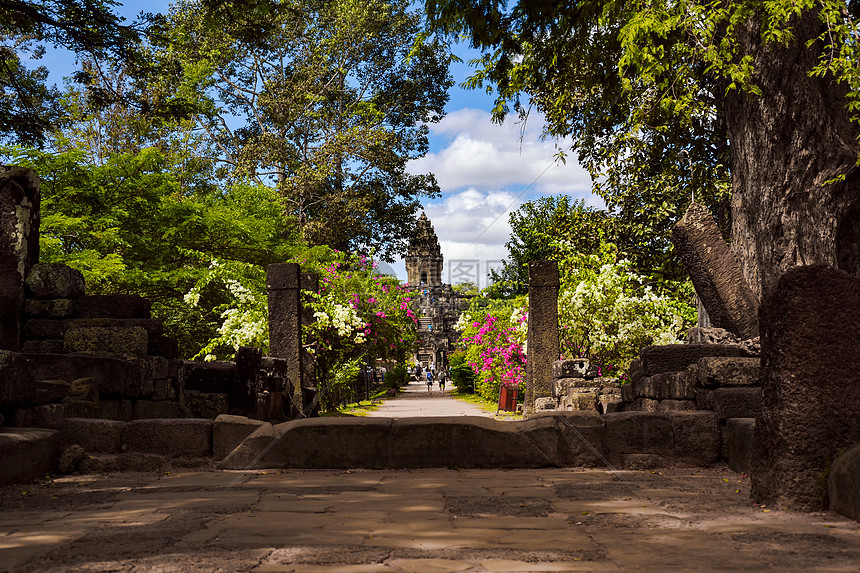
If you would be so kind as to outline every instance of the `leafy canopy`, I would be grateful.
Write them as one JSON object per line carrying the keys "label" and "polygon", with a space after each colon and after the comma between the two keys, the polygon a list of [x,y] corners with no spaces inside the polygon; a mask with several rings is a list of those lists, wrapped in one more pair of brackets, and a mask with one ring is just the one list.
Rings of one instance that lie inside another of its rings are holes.
{"label": "leafy canopy", "polygon": [[428,151],[428,124],[441,119],[450,84],[448,62],[438,44],[421,39],[419,15],[403,0],[300,0],[211,3],[198,0],[183,0],[174,6],[152,54],[161,67],[180,70],[176,77],[161,77],[151,88],[156,92],[177,92],[197,103],[197,122],[217,151],[215,157],[229,177],[274,183],[285,201],[285,211],[296,219],[302,238],[313,244],[327,244],[342,250],[373,247],[387,261],[404,248],[420,198],[439,193],[433,176],[407,173],[406,164]]}

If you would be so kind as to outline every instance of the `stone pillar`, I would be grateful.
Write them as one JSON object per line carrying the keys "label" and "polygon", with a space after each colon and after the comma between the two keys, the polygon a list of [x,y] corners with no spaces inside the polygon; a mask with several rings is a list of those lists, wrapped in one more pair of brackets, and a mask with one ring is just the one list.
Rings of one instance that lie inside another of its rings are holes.
{"label": "stone pillar", "polygon": [[528,416],[536,411],[535,402],[542,398],[552,398],[554,379],[552,373],[552,364],[559,359],[558,308],[559,275],[557,261],[534,261],[529,263],[529,306],[526,386],[524,408],[524,415]]}
{"label": "stone pillar", "polygon": [[713,326],[727,330],[746,340],[758,336],[757,299],[743,277],[740,268],[706,207],[693,202],[672,230],[672,241],[679,254]]}
{"label": "stone pillar", "polygon": [[763,300],[760,315],[762,404],[755,424],[755,448],[751,471],[753,499],[784,509],[815,511],[827,509],[827,471],[839,452],[860,442],[860,294],[860,279],[830,267],[810,266],[791,269],[780,278],[774,291]]}
{"label": "stone pillar", "polygon": [[34,170],[17,167],[0,167],[0,350],[20,351],[22,344],[22,329],[24,298],[24,284],[31,266],[39,262],[40,180]]}
{"label": "stone pillar", "polygon": [[303,371],[302,363],[301,334],[300,265],[296,263],[278,263],[267,266],[268,311],[269,315],[269,356],[285,359],[287,363],[287,372],[294,392],[292,398],[294,408],[302,411],[301,394],[301,383]]}

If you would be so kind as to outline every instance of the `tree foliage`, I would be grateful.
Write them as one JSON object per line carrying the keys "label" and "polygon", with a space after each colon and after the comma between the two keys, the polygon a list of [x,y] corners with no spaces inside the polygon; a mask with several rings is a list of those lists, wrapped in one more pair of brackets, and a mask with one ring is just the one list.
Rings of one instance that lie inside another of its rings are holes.
{"label": "tree foliage", "polygon": [[560,260],[560,254],[556,245],[559,240],[564,240],[582,252],[590,253],[596,250],[605,238],[613,233],[614,221],[605,212],[586,207],[583,201],[573,201],[570,197],[561,195],[545,197],[527,202],[508,216],[511,229],[510,239],[506,244],[508,255],[500,274],[493,277],[508,284],[511,291],[518,294],[525,294],[528,289],[528,262],[540,260]]}
{"label": "tree foliage", "polygon": [[420,39],[418,13],[410,12],[406,1],[356,0],[210,3],[197,0],[186,0],[174,6],[153,55],[163,67],[181,70],[177,78],[160,78],[155,91],[178,91],[198,103],[197,120],[218,152],[215,157],[232,177],[274,182],[286,202],[286,212],[296,219],[303,238],[313,244],[327,244],[343,250],[372,246],[386,259],[403,248],[420,198],[439,192],[433,176],[407,173],[406,163],[428,150],[427,124],[441,119],[449,85],[447,61],[437,44]]}
{"label": "tree foliage", "polygon": [[[805,71],[807,81],[821,79],[821,95],[837,111],[846,106],[855,123],[860,122],[860,40],[855,24],[860,4],[841,0],[734,0],[661,0],[644,3],[615,0],[580,0],[573,2],[516,1],[426,0],[429,23],[441,36],[461,36],[483,52],[468,86],[496,88],[498,96],[494,113],[497,120],[514,111],[525,116],[532,107],[545,114],[547,135],[572,136],[574,152],[593,177],[595,191],[602,196],[610,210],[638,241],[639,252],[666,247],[667,231],[693,197],[710,208],[726,237],[734,226],[730,200],[732,180],[740,155],[733,155],[729,126],[744,122],[744,117],[727,116],[729,98],[771,98],[778,116],[806,87],[796,83],[776,87],[780,92],[763,94],[760,86],[762,55],[799,43],[812,62]],[[821,173],[822,181],[843,177],[853,166],[841,163]],[[745,220],[732,234],[751,234]],[[756,150],[741,150],[751,165]],[[747,193],[747,181],[735,182]]]}
{"label": "tree foliage", "polygon": [[[0,5],[0,137],[9,142],[25,145],[41,146],[45,143],[47,135],[61,118],[61,109],[57,102],[60,94],[56,87],[46,85],[48,70],[43,65],[31,69],[25,64],[28,60],[37,62],[45,55],[45,45],[66,49],[95,62],[132,61],[146,20],[125,25],[122,19],[112,11],[119,3],[109,0],[1,0]],[[92,70],[83,70],[77,75],[84,79]]]}
{"label": "tree foliage", "polygon": [[171,160],[151,146],[135,154],[114,153],[100,165],[88,163],[82,150],[51,154],[23,148],[1,148],[10,163],[34,168],[41,176],[41,200],[40,257],[43,262],[62,262],[83,272],[90,294],[131,293],[152,298],[154,314],[165,321],[169,331],[179,338],[184,356],[194,355],[222,324],[219,307],[229,302],[233,295],[216,283],[201,291],[203,303],[192,307],[184,302],[184,296],[206,276],[213,261],[224,261],[252,277],[260,274],[252,269],[289,258],[297,246],[290,238],[289,222],[282,217],[279,198],[266,186],[236,185],[225,189],[202,185],[191,192],[183,189],[179,175],[169,171]]}

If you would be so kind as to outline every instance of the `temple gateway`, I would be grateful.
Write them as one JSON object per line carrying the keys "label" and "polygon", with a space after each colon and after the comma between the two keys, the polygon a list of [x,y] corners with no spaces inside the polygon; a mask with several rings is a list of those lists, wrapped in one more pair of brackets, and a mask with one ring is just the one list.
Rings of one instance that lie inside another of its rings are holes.
{"label": "temple gateway", "polygon": [[414,291],[413,307],[418,319],[418,343],[414,360],[426,368],[433,366],[439,368],[448,366],[448,357],[459,337],[459,333],[453,329],[462,311],[468,306],[471,296],[458,294],[451,285],[442,283],[443,258],[437,236],[429,219],[423,212],[417,223],[417,232],[410,244],[405,262],[407,273],[407,283]]}

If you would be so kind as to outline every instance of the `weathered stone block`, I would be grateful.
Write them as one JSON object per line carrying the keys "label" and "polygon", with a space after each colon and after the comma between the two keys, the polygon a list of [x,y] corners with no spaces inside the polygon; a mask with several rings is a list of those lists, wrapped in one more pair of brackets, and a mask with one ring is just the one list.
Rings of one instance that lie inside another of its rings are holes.
{"label": "weathered stone block", "polygon": [[733,471],[744,474],[748,474],[751,466],[753,451],[755,422],[755,418],[732,418],[727,420],[724,430],[725,442],[725,455],[727,464]]}
{"label": "weathered stone block", "polygon": [[28,428],[33,426],[33,419],[32,410],[29,408],[18,408],[12,412],[10,420],[10,427]]}
{"label": "weathered stone block", "polygon": [[659,455],[667,458],[672,456],[674,439],[672,423],[667,414],[641,412],[623,412],[604,415],[606,438],[606,450],[611,460],[619,461],[622,455],[634,453],[643,453]]}
{"label": "weathered stone block", "polygon": [[659,408],[659,401],[657,400],[646,398],[635,398],[625,409],[626,411],[639,412],[657,412]]}
{"label": "weathered stone block", "polygon": [[211,455],[212,449],[212,435],[213,419],[156,419],[154,420],[135,420],[127,423],[123,431],[123,450],[150,453],[171,457],[185,456],[202,457]]}
{"label": "weathered stone block", "polygon": [[29,340],[25,341],[22,347],[22,353],[31,354],[60,354],[64,353],[64,339],[44,339],[42,340]]}
{"label": "weathered stone block", "polygon": [[64,338],[64,351],[71,353],[116,354],[139,355],[147,355],[148,337],[145,329],[139,326],[132,327],[99,327],[75,328],[67,331]]}
{"label": "weathered stone block", "polygon": [[590,362],[587,358],[578,358],[576,359],[559,360],[552,363],[552,376],[557,379],[566,378],[584,378]]}
{"label": "weathered stone block", "polygon": [[697,364],[698,360],[705,357],[730,356],[730,357],[749,356],[749,352],[741,347],[735,346],[707,344],[672,344],[674,345],[652,346],[643,348],[640,354],[643,366],[643,372],[645,376],[651,376],[664,372],[678,372],[686,370],[688,366]]}
{"label": "weathered stone block", "polygon": [[741,387],[737,388],[719,388],[714,391],[714,410],[723,421],[730,418],[755,418],[759,413],[761,406],[762,397],[760,388]]}
{"label": "weathered stone block", "polygon": [[155,401],[161,401],[173,398],[175,393],[170,380],[165,378],[166,379],[160,379],[154,380],[152,398]]}
{"label": "weathered stone block", "polygon": [[598,398],[598,411],[601,413],[610,413],[622,411],[623,403],[620,393],[616,394],[602,394]]}
{"label": "weathered stone block", "polygon": [[[451,438],[451,432],[438,430],[435,434],[430,430],[429,418],[404,419],[405,423],[399,433],[400,439],[394,439],[392,429],[395,419],[371,418],[315,418],[280,424],[274,427],[276,435],[287,432],[273,449],[281,450],[284,467],[327,468],[342,468],[347,467],[366,468],[409,467],[403,464],[419,464],[412,467],[431,467],[438,462],[437,449],[442,448],[445,455],[450,455],[451,444],[443,441]],[[420,450],[406,445],[410,438],[426,440]],[[457,464],[458,459],[449,458],[446,465]],[[396,466],[392,457],[402,460]]]}
{"label": "weathered stone block", "polygon": [[633,386],[633,394],[638,397],[660,400],[670,399],[675,400],[695,398],[695,379],[690,377],[686,371],[679,372],[666,372],[647,377],[640,378]]}
{"label": "weathered stone block", "polygon": [[84,318],[136,318],[147,319],[151,318],[151,301],[138,295],[122,294],[96,295],[84,296],[78,300],[76,316]]}
{"label": "weathered stone block", "polygon": [[134,402],[132,409],[132,418],[136,420],[141,419],[155,419],[178,418],[182,417],[182,412],[178,401],[164,401],[138,400]]}
{"label": "weathered stone block", "polygon": [[122,421],[130,421],[132,418],[132,404],[130,400],[122,399],[113,399],[105,400],[103,399],[99,401],[98,414],[99,418],[104,419]]}
{"label": "weathered stone block", "polygon": [[59,421],[63,419],[65,415],[65,408],[63,404],[59,403],[50,403],[33,406],[31,409],[30,407],[32,424],[34,427],[51,428],[55,427]]}
{"label": "weathered stone block", "polygon": [[626,403],[632,402],[635,398],[634,383],[629,382],[620,386],[622,400]]}
{"label": "weathered stone block", "polygon": [[[276,447],[283,439],[281,433],[286,432],[286,427],[277,436],[271,423],[264,422],[253,433],[246,438],[223,459],[215,465],[220,469],[240,469],[244,470],[255,468],[280,468],[285,467],[281,449]],[[275,444],[276,438],[279,443]]]}
{"label": "weathered stone block", "polygon": [[98,404],[90,401],[67,399],[62,402],[64,410],[64,415],[76,418],[98,418]]}
{"label": "weathered stone block", "polygon": [[29,295],[38,299],[76,299],[85,295],[85,282],[81,272],[66,265],[57,263],[42,263],[33,265],[26,279],[26,285]]}
{"label": "weathered stone block", "polygon": [[597,392],[579,391],[571,391],[567,398],[567,401],[573,411],[592,411],[597,412],[598,394]]}
{"label": "weathered stone block", "polygon": [[34,401],[37,391],[36,377],[25,357],[18,353],[0,349],[0,406],[10,406],[14,405],[25,406],[30,404]]}
{"label": "weathered stone block", "polygon": [[698,385],[705,388],[711,388],[743,386],[760,386],[760,359],[755,357],[707,357],[698,360]]}
{"label": "weathered stone block", "polygon": [[860,306],[860,279],[829,267],[815,266],[791,268],[779,280],[775,289],[763,300],[760,317],[762,328],[762,407],[756,422],[756,448],[751,475],[753,499],[782,508],[817,510],[826,508],[826,471],[839,450],[852,447],[860,441]]}
{"label": "weathered stone block", "polygon": [[605,456],[605,425],[602,417],[592,412],[559,412],[536,414],[534,420],[553,420],[558,434],[558,464],[565,467],[600,467],[604,464],[600,456]]}
{"label": "weathered stone block", "polygon": [[180,405],[185,416],[189,417],[213,419],[222,414],[228,414],[228,395],[224,393],[206,393],[195,391],[187,391],[182,394],[182,401]]}
{"label": "weathered stone block", "polygon": [[758,323],[756,319],[758,308],[756,297],[745,280],[739,266],[706,206],[693,202],[672,230],[672,241],[714,326],[726,329],[744,338],[752,338],[758,335]]}
{"label": "weathered stone block", "polygon": [[27,339],[58,339],[63,338],[67,329],[64,320],[60,319],[52,319],[35,318],[27,320],[24,324],[24,334]]}
{"label": "weathered stone block", "polygon": [[831,510],[855,520],[860,521],[860,444],[848,449],[836,458],[830,469],[828,480],[829,506]]}
{"label": "weathered stone block", "polygon": [[97,383],[100,396],[109,397],[129,397],[128,386],[138,384],[141,376],[139,363],[107,356],[91,355],[28,354],[24,356],[33,371],[36,379],[58,379],[72,381],[81,378],[93,378]]}
{"label": "weathered stone block", "polygon": [[154,337],[150,336],[149,343],[149,355],[162,356],[169,359],[175,359],[179,357],[179,350],[178,341],[176,338],[164,336],[160,336]]}
{"label": "weathered stone block", "polygon": [[233,383],[235,368],[235,364],[231,362],[204,362],[180,361],[180,376],[183,381],[183,385],[186,390],[191,390],[214,393],[228,393]]}
{"label": "weathered stone block", "polygon": [[237,351],[235,359],[235,379],[229,390],[229,403],[230,413],[242,416],[261,417],[262,408],[258,401],[258,396],[262,388],[258,388],[258,381],[263,351],[259,348],[241,346]]}
{"label": "weathered stone block", "polygon": [[73,318],[65,321],[66,329],[90,328],[94,327],[109,328],[140,327],[144,329],[150,339],[159,337],[163,331],[163,326],[162,322],[156,319],[146,318]]}
{"label": "weathered stone block", "polygon": [[682,400],[666,399],[658,402],[656,411],[661,412],[689,411],[693,411],[697,410],[695,400]]}
{"label": "weathered stone block", "polygon": [[127,423],[121,421],[98,419],[66,418],[55,425],[60,432],[61,445],[78,444],[89,453],[117,453],[122,451],[122,431]]}
{"label": "weathered stone block", "polygon": [[34,318],[67,318],[73,315],[75,308],[75,301],[71,299],[27,299],[24,306],[25,314]]}
{"label": "weathered stone block", "polygon": [[713,390],[699,388],[696,392],[696,408],[699,410],[708,410],[713,411],[715,408],[715,399]]}
{"label": "weathered stone block", "polygon": [[51,402],[58,402],[64,399],[68,394],[71,387],[70,383],[63,380],[39,380],[36,384],[36,393],[33,404],[45,404]]}
{"label": "weathered stone block", "polygon": [[215,419],[213,427],[213,456],[215,460],[222,460],[226,457],[249,436],[261,426],[265,424],[265,422],[250,419],[246,417],[240,416],[221,414]]}
{"label": "weathered stone block", "polygon": [[718,418],[714,413],[703,411],[677,411],[666,414],[672,424],[673,438],[673,447],[672,458],[681,464],[693,466],[708,466],[718,461],[720,456],[720,428]]}
{"label": "weathered stone block", "polygon": [[37,428],[0,428],[0,461],[0,485],[31,481],[43,477],[52,471],[59,447],[57,430]]}

